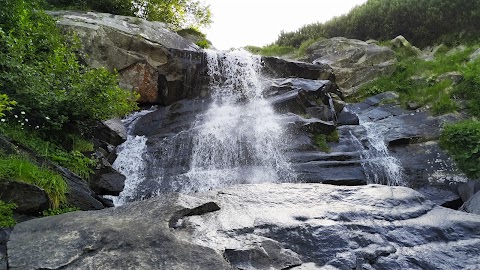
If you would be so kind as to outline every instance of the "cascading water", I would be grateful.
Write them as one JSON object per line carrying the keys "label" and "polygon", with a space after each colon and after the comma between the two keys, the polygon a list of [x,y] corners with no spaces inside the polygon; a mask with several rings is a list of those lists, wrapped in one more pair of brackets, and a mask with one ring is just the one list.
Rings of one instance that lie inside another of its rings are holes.
{"label": "cascading water", "polygon": [[[284,154],[286,139],[284,128],[280,123],[279,118],[263,95],[262,81],[259,73],[260,59],[244,51],[224,52],[206,51],[210,88],[211,102],[208,107],[199,110],[192,125],[172,134],[160,135],[160,139],[148,139],[149,144],[156,144],[151,150],[147,149],[145,137],[129,135],[127,142],[122,145],[114,167],[127,177],[125,189],[116,200],[116,204],[143,199],[165,192],[174,191],[187,193],[212,189],[237,184],[268,182],[291,182],[295,177],[293,171]],[[188,106],[203,105],[202,101],[192,101]],[[185,105],[173,105],[179,107]]]}
{"label": "cascading water", "polygon": [[226,53],[207,51],[208,71],[211,79],[210,86],[212,97],[212,102],[210,107],[203,115],[199,116],[193,127],[196,131],[193,141],[192,154],[190,170],[185,176],[187,181],[181,181],[183,191],[206,190],[233,184],[266,182],[289,181],[293,179],[293,172],[283,153],[285,135],[283,128],[279,123],[277,116],[269,104],[263,97],[263,89],[259,75],[260,63],[260,58],[251,55],[244,51],[237,51]]}
{"label": "cascading water", "polygon": [[150,110],[145,110],[135,113],[124,119],[122,121],[127,128],[127,139],[123,144],[118,147],[117,151],[118,155],[115,161],[112,165],[112,167],[121,173],[126,176],[125,188],[120,194],[119,196],[110,196],[116,206],[121,205],[135,197],[136,188],[145,178],[144,171],[145,173],[145,166],[144,157],[146,150],[146,144],[147,138],[144,136],[136,136],[131,134],[135,123],[140,117],[152,111]]}
{"label": "cascading water", "polygon": [[392,186],[406,186],[402,165],[398,159],[390,155],[388,148],[384,140],[384,135],[374,122],[365,122],[360,124],[364,129],[366,133],[366,138],[368,142],[368,148],[366,149],[358,138],[350,132],[353,143],[356,145],[360,152],[362,160],[362,167],[363,167],[368,181],[372,184],[380,184]]}

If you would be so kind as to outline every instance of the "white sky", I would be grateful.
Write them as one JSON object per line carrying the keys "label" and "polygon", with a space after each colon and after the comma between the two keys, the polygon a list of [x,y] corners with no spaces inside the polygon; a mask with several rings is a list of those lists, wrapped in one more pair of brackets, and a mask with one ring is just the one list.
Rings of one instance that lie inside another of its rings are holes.
{"label": "white sky", "polygon": [[203,0],[203,2],[210,5],[213,17],[213,22],[210,28],[203,29],[209,39],[217,49],[226,50],[232,48],[238,48],[247,45],[263,46],[274,42],[277,38],[281,30],[290,31],[296,30],[306,24],[317,22],[324,22],[333,17],[341,15],[346,13],[355,6],[366,2],[366,0],[295,0],[291,1],[279,0]]}

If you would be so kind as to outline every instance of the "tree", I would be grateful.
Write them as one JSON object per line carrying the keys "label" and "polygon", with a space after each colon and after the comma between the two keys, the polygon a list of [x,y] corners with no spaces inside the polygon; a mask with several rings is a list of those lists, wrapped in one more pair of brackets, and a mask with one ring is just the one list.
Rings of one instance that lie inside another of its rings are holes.
{"label": "tree", "polygon": [[94,0],[46,0],[50,7],[68,9],[92,10],[96,11],[128,16],[137,16],[152,21],[160,21],[170,24],[176,30],[184,28],[196,28],[209,25],[211,22],[211,14],[209,5],[203,5],[199,0],[139,0],[135,1],[127,0],[106,0],[102,1]]}

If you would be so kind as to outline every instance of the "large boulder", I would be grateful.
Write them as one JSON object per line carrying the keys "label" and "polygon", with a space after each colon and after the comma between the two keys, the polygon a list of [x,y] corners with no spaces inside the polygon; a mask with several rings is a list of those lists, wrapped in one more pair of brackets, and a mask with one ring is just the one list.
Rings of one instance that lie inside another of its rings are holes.
{"label": "large boulder", "polygon": [[12,230],[11,228],[0,228],[0,270],[8,270],[7,261],[7,244],[10,234]]}
{"label": "large boulder", "polygon": [[65,31],[72,31],[80,38],[82,59],[86,64],[92,67],[104,67],[112,71],[118,71],[122,87],[135,90],[141,94],[140,102],[148,104],[170,104],[183,98],[196,97],[200,95],[203,83],[204,56],[200,48],[188,40],[169,30],[166,24],[158,22],[151,22],[138,18],[91,12],[86,13],[78,12],[55,11],[49,13],[56,18],[58,26]]}
{"label": "large boulder", "polygon": [[389,75],[394,71],[395,55],[393,51],[389,48],[358,40],[339,37],[321,40],[313,44],[307,48],[305,59],[316,64],[326,64],[332,67],[335,74],[337,84],[344,90],[347,95],[352,94],[355,88],[380,76],[385,75]]}
{"label": "large boulder", "polygon": [[11,202],[17,204],[16,212],[23,214],[32,215],[39,215],[42,211],[47,210],[50,206],[50,200],[46,192],[38,186],[26,183],[14,181],[8,181],[2,180],[0,183],[0,200],[7,202]]}
{"label": "large boulder", "polygon": [[480,230],[480,216],[473,215],[436,206],[419,193],[408,188],[373,185],[352,187],[342,187],[320,184],[263,184],[235,186],[213,192],[188,195],[176,194],[164,194],[156,198],[101,211],[77,212],[24,222],[15,227],[8,243],[8,255],[9,269],[128,269],[132,268],[151,269],[374,269],[475,269],[480,263]]}

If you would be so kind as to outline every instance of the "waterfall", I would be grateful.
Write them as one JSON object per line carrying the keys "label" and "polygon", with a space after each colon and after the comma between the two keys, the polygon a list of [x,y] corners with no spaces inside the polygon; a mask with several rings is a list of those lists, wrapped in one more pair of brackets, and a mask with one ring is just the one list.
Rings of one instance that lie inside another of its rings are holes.
{"label": "waterfall", "polygon": [[126,176],[125,186],[124,189],[119,196],[109,196],[113,201],[116,206],[124,204],[128,201],[132,201],[136,196],[136,191],[137,187],[145,178],[144,171],[145,173],[145,166],[144,157],[146,150],[146,144],[147,138],[144,136],[136,136],[131,134],[135,123],[140,117],[152,111],[153,110],[142,110],[144,111],[137,112],[129,116],[122,120],[123,124],[127,127],[127,140],[117,148],[117,152],[118,156],[112,166],[116,170]]}
{"label": "waterfall", "polygon": [[[287,144],[284,126],[280,123],[280,119],[264,96],[263,80],[260,75],[261,59],[244,51],[222,52],[206,51],[207,66],[210,79],[210,103],[202,109],[198,111],[191,125],[187,125],[175,134],[163,134],[161,139],[149,139],[151,149],[146,147],[147,137],[130,135],[136,119],[147,112],[141,112],[123,121],[130,127],[127,141],[119,147],[118,158],[112,166],[127,177],[125,189],[114,202],[117,205],[127,202],[139,200],[171,191],[186,193],[209,190],[237,184],[272,182],[291,182],[296,177],[284,153]],[[170,109],[183,106],[173,105],[162,110],[168,115]],[[194,103],[184,103],[192,106],[198,101],[190,101]]]}
{"label": "waterfall", "polygon": [[350,131],[352,141],[360,151],[362,160],[362,166],[365,172],[368,182],[372,184],[380,184],[392,186],[406,186],[402,165],[398,159],[390,155],[389,151],[384,139],[384,134],[378,127],[378,125],[372,122],[364,122],[360,124],[364,129],[366,133],[366,139],[368,142],[367,150],[360,140]]}
{"label": "waterfall", "polygon": [[212,102],[208,110],[197,118],[192,128],[196,133],[193,139],[192,154],[190,169],[183,180],[178,183],[185,192],[206,190],[234,184],[287,181],[291,181],[293,177],[293,171],[287,161],[283,152],[286,136],[277,116],[271,106],[263,97],[263,88],[259,72],[260,66],[260,57],[253,56],[244,51],[218,52],[207,50],[208,71],[210,78],[210,87]]}

